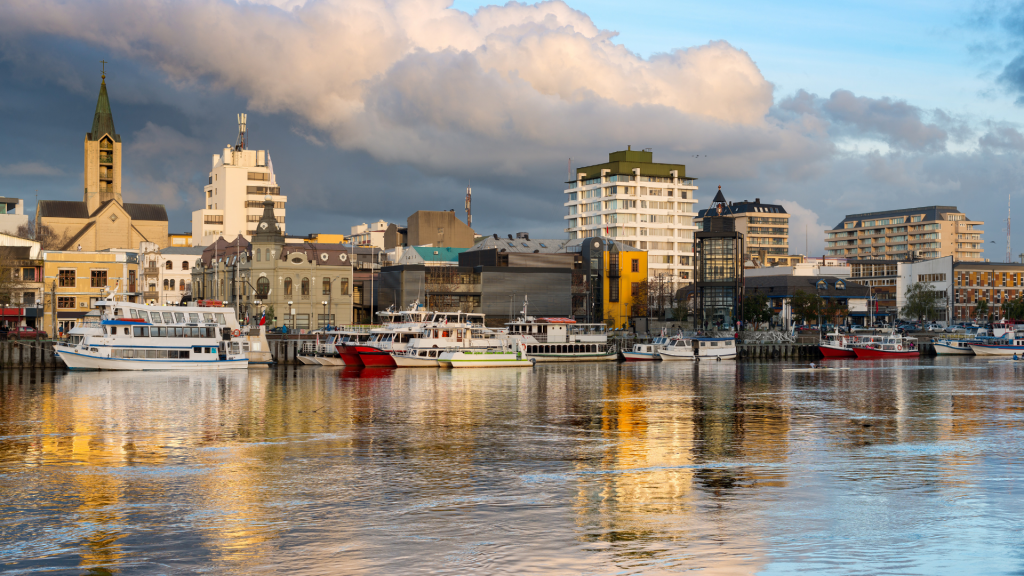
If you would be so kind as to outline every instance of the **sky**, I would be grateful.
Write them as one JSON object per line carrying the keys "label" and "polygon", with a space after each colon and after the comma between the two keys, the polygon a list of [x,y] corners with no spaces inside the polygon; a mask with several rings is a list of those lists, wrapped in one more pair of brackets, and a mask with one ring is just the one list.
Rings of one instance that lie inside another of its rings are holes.
{"label": "sky", "polygon": [[655,161],[687,164],[687,175],[698,177],[698,206],[709,204],[719,184],[728,199],[782,203],[792,215],[791,252],[821,254],[825,232],[852,212],[951,204],[986,223],[986,258],[1004,261],[1008,197],[1022,216],[1010,253],[1024,253],[1024,164],[1024,2],[691,2],[583,0],[492,5],[470,0],[151,0],[66,3],[55,0],[8,0],[0,5],[0,123],[7,137],[0,141],[0,195],[24,198],[30,213],[37,199],[82,199],[82,140],[91,125],[103,59],[116,127],[124,143],[124,200],[163,203],[169,209],[171,231],[190,231],[190,212],[201,207],[211,156],[236,139],[236,113],[247,111],[250,147],[270,150],[279,185],[289,198],[288,233],[347,232],[351,226],[380,219],[400,223],[416,209],[454,209],[461,216],[466,184],[473,182],[475,230],[483,234],[528,231],[535,237],[564,237],[563,185],[568,167],[600,163],[625,146],[654,149]]}

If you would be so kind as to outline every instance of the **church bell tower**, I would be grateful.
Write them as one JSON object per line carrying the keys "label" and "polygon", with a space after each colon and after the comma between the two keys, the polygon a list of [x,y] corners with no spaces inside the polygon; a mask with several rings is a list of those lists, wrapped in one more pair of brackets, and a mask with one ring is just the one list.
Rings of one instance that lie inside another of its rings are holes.
{"label": "church bell tower", "polygon": [[101,78],[101,86],[91,131],[86,136],[84,144],[84,200],[91,215],[100,205],[109,200],[115,200],[118,204],[123,204],[121,187],[122,151],[121,137],[115,131],[105,80],[105,70]]}

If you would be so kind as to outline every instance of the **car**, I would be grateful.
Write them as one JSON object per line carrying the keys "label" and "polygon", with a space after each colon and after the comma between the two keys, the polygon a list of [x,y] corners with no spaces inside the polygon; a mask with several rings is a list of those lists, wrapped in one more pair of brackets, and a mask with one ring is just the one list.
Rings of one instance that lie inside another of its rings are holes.
{"label": "car", "polygon": [[44,339],[48,337],[47,333],[28,326],[20,326],[13,329],[8,332],[8,338],[13,339],[31,339],[42,338]]}
{"label": "car", "polygon": [[925,330],[929,332],[943,332],[944,328],[938,324],[933,323],[926,326]]}

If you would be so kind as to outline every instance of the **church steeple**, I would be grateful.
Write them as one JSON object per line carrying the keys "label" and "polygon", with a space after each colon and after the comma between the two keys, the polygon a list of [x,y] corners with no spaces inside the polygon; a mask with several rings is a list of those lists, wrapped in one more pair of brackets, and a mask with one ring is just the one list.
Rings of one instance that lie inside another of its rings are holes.
{"label": "church steeple", "polygon": [[101,84],[91,131],[86,136],[84,144],[84,200],[90,215],[105,202],[114,201],[123,204],[121,190],[121,138],[115,131],[105,79],[105,70],[101,78]]}
{"label": "church steeple", "polygon": [[264,211],[256,228],[255,234],[253,238],[253,243],[262,242],[268,242],[283,243],[283,235],[274,212],[275,203],[271,195],[266,195],[264,202]]}

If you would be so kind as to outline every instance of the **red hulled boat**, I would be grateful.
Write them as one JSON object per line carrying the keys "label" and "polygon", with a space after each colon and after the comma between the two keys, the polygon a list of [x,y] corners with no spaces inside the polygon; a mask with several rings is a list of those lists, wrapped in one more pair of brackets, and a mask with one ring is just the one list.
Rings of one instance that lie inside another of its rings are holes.
{"label": "red hulled boat", "polygon": [[849,338],[837,332],[833,332],[826,335],[819,343],[819,350],[825,358],[851,358],[856,357],[853,347],[853,342],[856,338]]}
{"label": "red hulled boat", "polygon": [[889,336],[877,341],[870,342],[862,346],[855,346],[854,349],[857,358],[862,359],[896,358],[917,357],[920,355],[915,339],[895,336]]}

